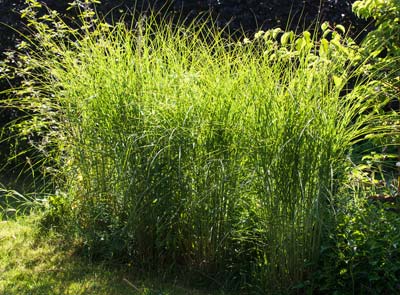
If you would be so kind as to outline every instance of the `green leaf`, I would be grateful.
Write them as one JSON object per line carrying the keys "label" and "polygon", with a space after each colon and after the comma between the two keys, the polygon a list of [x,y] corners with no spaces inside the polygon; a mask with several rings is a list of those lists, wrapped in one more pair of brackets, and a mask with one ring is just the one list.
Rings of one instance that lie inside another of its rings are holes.
{"label": "green leaf", "polygon": [[308,31],[304,31],[303,34],[304,39],[308,42],[306,43],[310,43],[311,41],[311,33]]}
{"label": "green leaf", "polygon": [[290,41],[290,43],[292,42],[294,37],[294,33],[291,31],[289,32],[287,32],[282,35],[281,40],[281,44],[283,45],[287,45]]}
{"label": "green leaf", "polygon": [[344,34],[346,31],[345,27],[344,26],[339,24],[339,25],[336,26],[335,29],[340,31]]}
{"label": "green leaf", "polygon": [[280,32],[281,34],[282,30],[281,28],[277,28],[272,31],[272,35],[273,39],[276,39],[278,36]]}
{"label": "green leaf", "polygon": [[329,29],[325,31],[324,30],[323,37],[324,38],[326,38],[332,31],[333,30]]}
{"label": "green leaf", "polygon": [[333,79],[334,83],[336,87],[341,87],[343,83],[343,79],[342,78],[335,75],[334,74]]}
{"label": "green leaf", "polygon": [[301,38],[299,39],[297,39],[295,43],[296,50],[300,51],[305,45],[305,41]]}
{"label": "green leaf", "polygon": [[325,31],[329,28],[329,22],[325,21],[327,22],[324,22],[321,26],[322,31],[326,32]]}
{"label": "green leaf", "polygon": [[319,51],[319,55],[322,57],[327,57],[329,52],[329,41],[327,39],[323,38],[324,39],[321,39],[320,49]]}

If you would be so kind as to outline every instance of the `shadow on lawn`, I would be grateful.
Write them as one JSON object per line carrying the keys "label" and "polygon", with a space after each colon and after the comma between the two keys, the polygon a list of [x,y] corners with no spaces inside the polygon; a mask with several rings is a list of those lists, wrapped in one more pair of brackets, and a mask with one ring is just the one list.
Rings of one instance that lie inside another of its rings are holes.
{"label": "shadow on lawn", "polygon": [[101,264],[91,263],[87,260],[74,254],[72,247],[64,246],[53,237],[42,236],[38,231],[38,217],[30,217],[19,217],[15,220],[0,221],[0,294],[9,295],[22,295],[71,294],[75,295],[84,294],[108,295],[141,294],[151,295],[182,294],[205,295],[206,293],[196,290],[189,289],[173,284],[164,284],[148,278],[140,279],[131,271],[124,269],[120,266],[112,266]]}

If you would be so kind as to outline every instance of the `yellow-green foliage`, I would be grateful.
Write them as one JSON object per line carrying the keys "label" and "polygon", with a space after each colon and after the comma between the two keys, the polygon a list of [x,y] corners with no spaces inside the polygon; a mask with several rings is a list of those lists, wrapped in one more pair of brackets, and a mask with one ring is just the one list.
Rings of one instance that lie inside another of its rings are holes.
{"label": "yellow-green foliage", "polygon": [[369,33],[364,42],[367,46],[365,48],[377,56],[384,49],[388,50],[388,56],[395,57],[400,55],[400,48],[399,44],[400,38],[400,1],[396,0],[387,0],[383,1],[377,0],[364,0],[360,1],[355,1],[353,5],[353,10],[357,16],[367,19],[372,17],[376,23],[376,29]]}
{"label": "yellow-green foliage", "polygon": [[224,284],[237,287],[253,285],[257,289],[290,292],[299,283],[308,279],[318,258],[322,231],[328,227],[332,210],[330,205],[341,183],[347,156],[353,144],[371,133],[386,131],[391,126],[379,126],[381,116],[374,111],[374,102],[358,94],[342,95],[351,75],[349,61],[341,56],[353,52],[337,26],[334,39],[316,42],[307,31],[300,36],[290,33],[279,36],[279,31],[260,33],[255,40],[234,41],[203,25],[175,26],[167,21],[156,22],[154,17],[140,18],[129,31],[123,24],[108,25],[96,19],[91,10],[83,10],[81,29],[72,30],[53,13],[41,22],[32,5],[25,14],[35,34],[18,55],[22,68],[7,67],[6,71],[16,72],[24,78],[24,83],[10,102],[29,112],[30,116],[19,125],[23,134],[37,133],[41,141],[36,143],[51,166],[57,188],[56,196],[49,199],[49,221],[58,220],[66,231],[80,237],[93,257],[124,258],[144,267],[168,267],[204,273]]}

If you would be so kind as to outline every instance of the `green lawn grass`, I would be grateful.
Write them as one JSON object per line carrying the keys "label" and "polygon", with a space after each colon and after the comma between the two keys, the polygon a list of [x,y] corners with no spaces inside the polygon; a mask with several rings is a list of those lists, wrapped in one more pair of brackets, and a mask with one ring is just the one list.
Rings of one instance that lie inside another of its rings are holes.
{"label": "green lawn grass", "polygon": [[32,215],[9,220],[0,220],[0,294],[7,295],[15,294],[22,295],[27,294],[31,295],[60,294],[105,294],[109,295],[114,294],[122,295],[127,294],[178,294],[223,294],[196,290],[187,288],[175,283],[162,283],[157,279],[143,278],[143,274],[139,276],[132,270],[123,270],[121,266],[114,266],[92,263],[76,254],[76,249],[72,246],[67,246],[54,235],[44,237],[40,230],[39,224],[40,220],[38,215]]}

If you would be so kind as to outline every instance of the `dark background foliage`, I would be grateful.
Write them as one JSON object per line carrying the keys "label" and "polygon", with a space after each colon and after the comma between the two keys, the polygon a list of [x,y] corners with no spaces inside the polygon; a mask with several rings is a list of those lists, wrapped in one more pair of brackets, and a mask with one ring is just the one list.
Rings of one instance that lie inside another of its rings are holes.
{"label": "dark background foliage", "polygon": [[[279,26],[285,28],[289,19],[292,19],[288,27],[293,30],[301,30],[313,25],[319,16],[322,21],[328,21],[333,24],[342,24],[350,29],[351,33],[355,36],[364,31],[367,23],[353,15],[351,6],[356,0],[274,0],[270,1],[250,0],[171,0],[164,1],[159,0],[103,0],[97,8],[99,12],[106,13],[111,10],[117,15],[135,9],[144,11],[152,7],[159,9],[164,7],[167,13],[178,13],[191,19],[204,12],[211,13],[217,24],[222,27],[228,24],[232,31],[242,29],[247,32],[259,29],[266,29]],[[19,11],[25,7],[24,0],[0,0],[0,22],[20,30],[23,26],[19,16]],[[8,48],[12,48],[17,34],[10,28],[0,25],[0,46],[2,52]],[[64,14],[74,14],[66,10],[70,1],[42,0],[47,6]]]}
{"label": "dark background foliage", "polygon": [[[165,8],[165,13],[175,13],[192,19],[202,13],[210,13],[218,26],[222,27],[228,24],[231,31],[240,30],[247,32],[253,32],[258,29],[267,29],[280,26],[284,29],[287,25],[290,29],[299,31],[314,25],[319,16],[321,21],[328,21],[332,24],[341,24],[350,29],[351,34],[355,37],[367,31],[366,26],[367,22],[356,17],[352,12],[352,4],[356,0],[267,0],[263,1],[255,0],[172,0],[165,1],[156,0],[104,0],[96,9],[102,14],[112,10],[116,17],[127,11],[131,11],[135,9],[144,11],[152,7],[156,9]],[[0,0],[0,22],[4,24],[0,26],[0,49],[3,55],[5,50],[13,48],[18,35],[15,30],[23,31],[24,23],[20,20],[19,11],[25,7],[24,0]],[[71,10],[67,11],[69,0],[62,1],[56,0],[42,0],[50,8],[58,11],[64,15],[68,14],[71,18],[75,12]]]}

